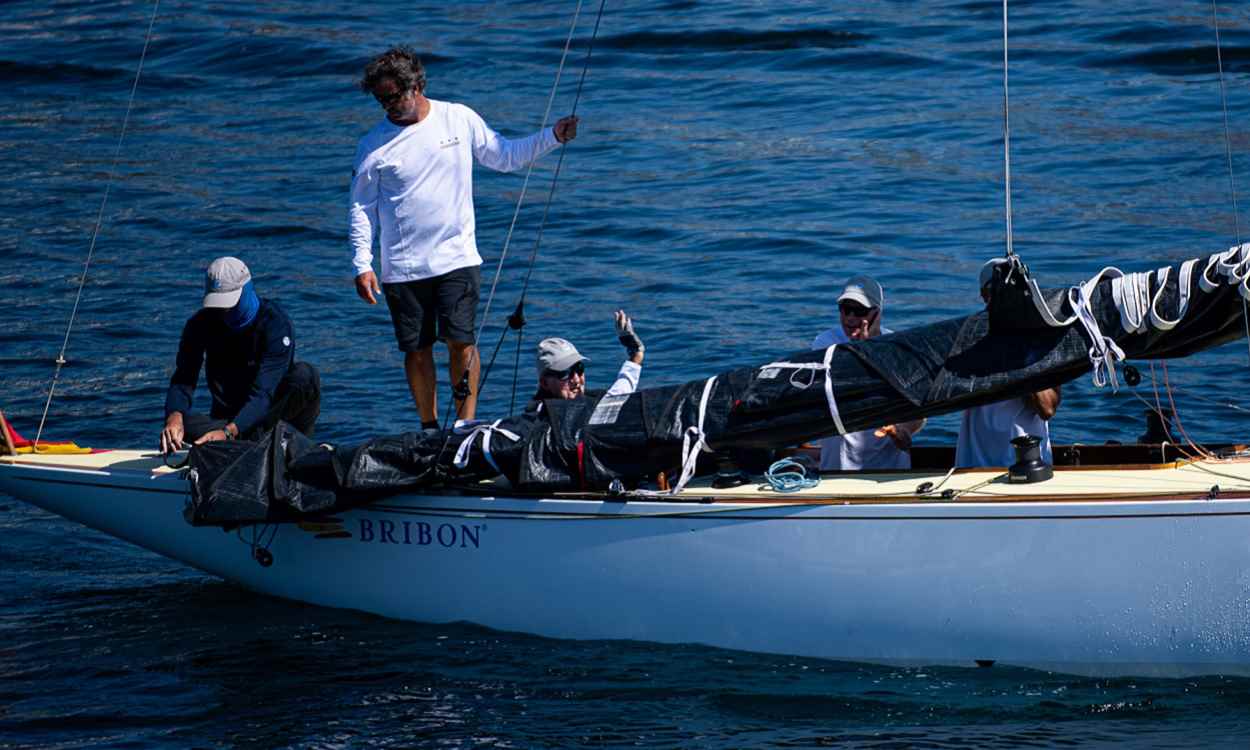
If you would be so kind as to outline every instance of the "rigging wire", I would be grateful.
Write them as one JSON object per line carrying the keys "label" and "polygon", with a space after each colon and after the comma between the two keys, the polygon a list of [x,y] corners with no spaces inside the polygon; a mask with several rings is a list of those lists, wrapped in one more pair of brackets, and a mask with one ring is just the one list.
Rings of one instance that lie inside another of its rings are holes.
{"label": "rigging wire", "polygon": [[[513,315],[518,319],[518,359],[519,363],[520,328],[523,324],[522,310],[543,230],[549,214],[550,207],[567,148],[567,142],[561,145],[534,247],[530,257],[529,269],[516,310]],[[495,295],[513,229],[510,227],[483,314],[483,318],[474,341],[474,347],[469,364],[460,383],[466,386],[476,360],[481,362],[477,344],[488,320],[490,306]],[[545,128],[581,12],[582,0],[578,1],[544,116],[542,128]],[[594,42],[600,26],[606,0],[601,0],[592,34],[588,44],[585,58],[570,116],[575,115],[586,77]],[[489,375],[508,330],[505,326],[489,362],[477,384],[478,394]],[[438,464],[450,441],[451,433],[447,428],[454,407],[449,409],[443,423],[443,439],[434,464]],[[524,187],[512,219],[514,227],[524,196]],[[524,180],[527,185],[532,166],[532,162]],[[458,386],[453,384],[453,398]],[[514,372],[514,392],[516,376]],[[466,395],[472,391],[467,389]]]}
{"label": "rigging wire", "polygon": [[116,174],[117,166],[146,56],[150,43],[159,7],[160,0],[154,0],[151,15],[130,93],[108,177],[93,231],[71,314],[61,349],[55,361],[55,369],[45,405],[33,443],[32,451],[38,452],[38,446],[62,368],[67,362],[65,357],[71,333],[79,307],[89,268],[100,231],[107,202]]}
{"label": "rigging wire", "polygon": [[[1234,236],[1237,247],[1241,245],[1239,212],[1232,152],[1225,79],[1222,62],[1222,42],[1219,27],[1218,6],[1216,0],[1212,0],[1212,22],[1216,43],[1217,70],[1223,119],[1223,128],[1229,186],[1229,193],[1233,212]],[[1185,431],[1174,398],[1174,389],[1169,379],[1166,363],[1161,363],[1163,370],[1164,386],[1171,412],[1176,421],[1176,425],[1188,446],[1196,452],[1197,456],[1188,455],[1173,438],[1173,443],[1178,451],[1192,460],[1222,460],[1193,441]],[[1155,363],[1151,361],[1151,380],[1155,398],[1154,411],[1164,419],[1164,430],[1172,437],[1166,425],[1167,421],[1159,396],[1159,390],[1154,371]],[[1242,314],[1248,349],[1250,352],[1250,311],[1247,306],[1247,301],[1242,299]],[[1219,403],[1195,394],[1187,394],[1194,398]],[[1245,411],[1232,403],[1226,405],[1238,410]]]}
{"label": "rigging wire", "polygon": [[1222,63],[1222,49],[1216,0],[1212,0],[1212,19],[1216,40],[1217,65],[1222,109],[1230,194],[1233,209],[1234,227],[1234,232],[1237,245],[1241,244],[1237,195],[1233,164],[1225,81]]}
{"label": "rigging wire", "polygon": [[1013,243],[1012,208],[1011,197],[1010,146],[1009,110],[1008,53],[1008,5],[1007,0],[1003,0],[1003,114],[1004,153],[1005,197],[1006,229],[1006,256],[1010,257],[1014,254]]}
{"label": "rigging wire", "polygon": [[[1233,164],[1225,81],[1222,63],[1222,47],[1219,26],[1217,0],[1212,0],[1212,19],[1216,40],[1217,66],[1221,100],[1226,151],[1226,157],[1229,179],[1230,196],[1233,208],[1234,230],[1237,246],[1241,245],[1239,221],[1239,214]],[[1248,353],[1250,353],[1250,312],[1247,308],[1247,302],[1244,298],[1242,302],[1243,323],[1247,340]]]}
{"label": "rigging wire", "polygon": [[[553,199],[567,149],[567,143],[561,145],[556,165],[551,180],[546,200],[533,247],[531,251],[524,283],[518,302],[518,311],[521,310],[526,298]],[[596,16],[595,23],[587,47],[570,115],[575,117],[584,87],[595,41],[602,21],[606,0],[601,0]],[[496,345],[495,353],[488,364],[480,382],[484,383],[489,376],[499,350]],[[489,312],[489,299],[483,315],[482,328],[479,329],[479,337],[487,322],[486,316]],[[521,328],[517,327],[518,339],[517,346],[520,347]],[[514,369],[514,391],[516,386],[515,381],[520,371]],[[507,332],[506,327],[501,335],[501,341]],[[574,30],[570,29],[570,41]],[[490,295],[494,296],[494,285]],[[578,9],[580,13],[580,0]]]}
{"label": "rigging wire", "polygon": [[[475,342],[480,341],[482,333],[489,318],[490,309],[509,249],[511,241],[528,186],[535,162],[531,161],[527,168],[518,199],[504,243],[484,309],[482,321],[479,326]],[[583,5],[583,0],[578,0],[545,110],[539,129],[540,132],[545,129],[549,118]]]}
{"label": "rigging wire", "polygon": [[[566,152],[566,144],[562,144],[550,185],[547,199],[537,233],[521,295],[522,301],[526,296],[545,227]],[[570,113],[571,116],[576,115],[587,74],[594,44],[600,25],[606,0],[601,0],[592,34],[587,45],[586,55]]]}
{"label": "rigging wire", "polygon": [[[522,186],[487,298],[480,324],[474,338],[474,348],[460,381],[452,384],[453,402],[444,417],[442,429],[446,433],[452,414],[458,410],[454,402],[459,397],[467,398],[473,391],[468,382],[475,364],[480,363],[479,341],[485,328],[515,228],[526,193],[534,165],[532,160],[527,167]],[[539,130],[540,133],[546,128],[582,9],[583,0],[578,0],[566,39]],[[509,328],[505,326],[485,372],[475,385],[479,395]],[[450,439],[450,434],[446,434],[438,456],[443,453]],[[514,315],[520,317],[520,304]],[[457,391],[463,388],[463,395]]]}
{"label": "rigging wire", "polygon": [[515,413],[515,408],[517,392],[517,377],[515,373],[519,373],[520,369],[520,359],[522,338],[518,329],[514,361],[514,374],[511,399],[510,404],[509,413]]}

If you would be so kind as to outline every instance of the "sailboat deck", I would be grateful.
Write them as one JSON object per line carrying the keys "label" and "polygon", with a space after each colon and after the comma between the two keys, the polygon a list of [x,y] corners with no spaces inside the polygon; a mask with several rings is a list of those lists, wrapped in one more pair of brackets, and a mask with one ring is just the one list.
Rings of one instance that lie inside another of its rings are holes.
{"label": "sailboat deck", "polygon": [[[788,493],[780,493],[759,478],[735,488],[712,488],[710,477],[696,480],[671,500],[696,502],[765,503],[844,503],[853,504],[974,502],[978,503],[1172,500],[1211,497],[1250,497],[1250,457],[1217,460],[1181,460],[1165,463],[1109,466],[1056,466],[1053,479],[1031,484],[1008,483],[1006,468],[959,469],[952,472],[934,469],[903,471],[825,474],[817,486]],[[90,454],[62,455],[55,454],[0,456],[0,464],[156,477],[174,472],[155,451],[113,450]],[[496,480],[482,483],[478,490],[495,495],[527,495],[510,491],[504,481]],[[547,493],[547,497],[603,499],[603,493]]]}

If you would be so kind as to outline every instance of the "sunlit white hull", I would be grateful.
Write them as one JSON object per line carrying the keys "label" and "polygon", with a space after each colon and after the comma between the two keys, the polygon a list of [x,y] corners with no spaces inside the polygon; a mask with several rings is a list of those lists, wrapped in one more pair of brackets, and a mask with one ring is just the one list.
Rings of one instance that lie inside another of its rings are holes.
{"label": "sunlit white hull", "polygon": [[[1017,487],[998,481],[948,500],[916,500],[912,488],[943,477],[917,474],[827,479],[819,488],[784,496],[750,487],[724,491],[695,488],[670,501],[533,499],[464,495],[400,495],[322,523],[238,530],[190,527],[181,516],[189,485],[150,454],[118,451],[87,456],[0,457],[0,490],[39,507],[258,591],[302,601],[427,622],[463,621],[554,637],[690,642],[747,650],[858,660],[969,664],[984,660],[1093,673],[1250,673],[1250,465],[1225,463],[1149,470],[1059,471],[1051,482]],[[959,473],[945,480],[952,489],[977,487],[995,474]],[[264,567],[253,556],[254,539],[268,547],[273,563]],[[1207,490],[1218,483],[1226,488],[1211,499]]]}

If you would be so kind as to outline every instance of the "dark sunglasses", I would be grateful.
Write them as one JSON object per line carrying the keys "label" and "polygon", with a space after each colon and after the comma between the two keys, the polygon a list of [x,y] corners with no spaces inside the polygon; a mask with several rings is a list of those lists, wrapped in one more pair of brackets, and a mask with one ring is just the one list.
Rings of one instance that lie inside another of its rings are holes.
{"label": "dark sunglasses", "polygon": [[407,92],[407,90],[398,90],[390,94],[380,96],[376,94],[374,94],[375,99],[384,107],[389,107],[403,97]]}
{"label": "dark sunglasses", "polygon": [[548,370],[546,374],[565,382],[575,375],[584,375],[585,369],[583,361],[579,361],[565,370]]}
{"label": "dark sunglasses", "polygon": [[870,314],[873,308],[867,308],[859,304],[847,302],[849,303],[839,303],[839,308],[840,312],[846,315],[860,317],[865,317]]}

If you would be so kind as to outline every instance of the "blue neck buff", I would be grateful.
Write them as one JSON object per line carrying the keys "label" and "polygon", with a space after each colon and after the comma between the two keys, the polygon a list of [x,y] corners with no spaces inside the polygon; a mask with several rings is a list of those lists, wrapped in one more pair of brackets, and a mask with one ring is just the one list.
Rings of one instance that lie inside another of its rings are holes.
{"label": "blue neck buff", "polygon": [[254,321],[258,312],[260,301],[254,290],[250,281],[244,285],[240,298],[236,305],[225,312],[224,321],[230,328],[237,331],[245,328]]}

